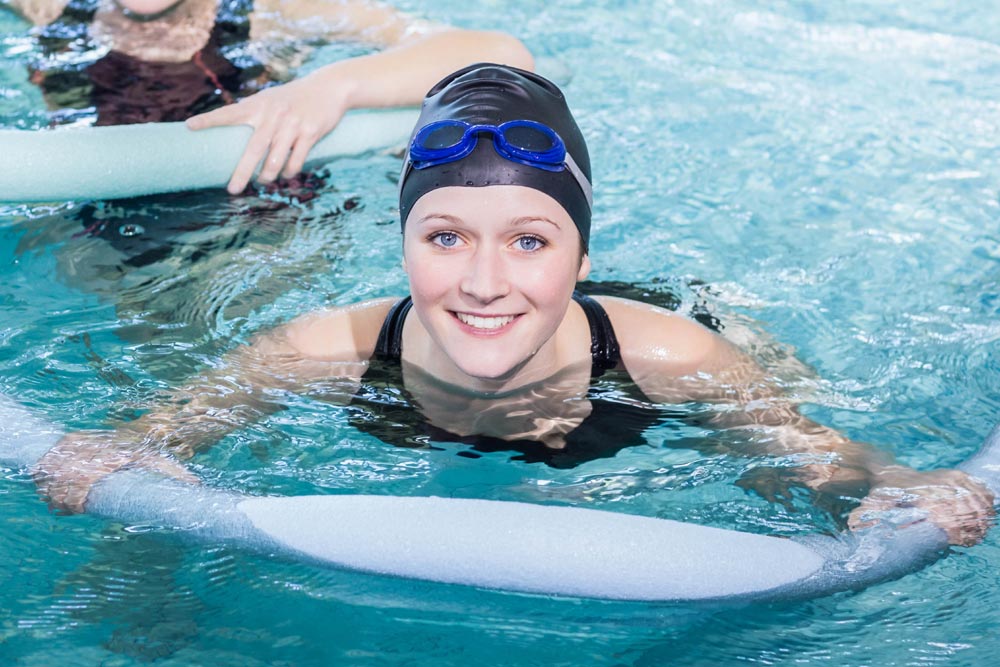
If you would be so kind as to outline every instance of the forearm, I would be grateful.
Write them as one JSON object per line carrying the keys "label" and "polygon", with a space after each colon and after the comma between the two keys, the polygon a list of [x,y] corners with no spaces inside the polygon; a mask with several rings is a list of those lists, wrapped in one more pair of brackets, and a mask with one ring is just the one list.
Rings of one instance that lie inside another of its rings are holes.
{"label": "forearm", "polygon": [[767,374],[755,361],[732,344],[716,335],[678,323],[686,328],[687,338],[698,341],[688,348],[688,354],[654,364],[635,363],[634,376],[650,399],[660,402],[698,402],[715,406],[708,421],[711,426],[745,436],[733,439],[732,447],[749,456],[764,454],[789,458],[799,464],[799,476],[808,485],[814,487],[829,479],[851,477],[852,481],[870,484],[875,476],[892,463],[891,454],[853,440],[839,432],[803,416],[792,398],[786,394],[780,380]]}
{"label": "forearm", "polygon": [[180,458],[188,458],[217,442],[233,431],[250,425],[281,409],[281,404],[273,398],[269,400],[263,392],[240,386],[226,378],[207,378],[170,392],[169,397],[139,418],[121,425],[117,429],[117,439],[134,443],[138,447],[159,450]]}
{"label": "forearm", "polygon": [[747,434],[745,441],[750,453],[786,457],[798,463],[799,476],[807,487],[816,488],[837,480],[874,486],[883,472],[894,465],[893,456],[888,452],[849,438],[838,431],[818,423],[802,415],[793,404],[783,397],[773,397],[748,404],[736,405],[718,412],[709,420],[713,426]]}
{"label": "forearm", "polygon": [[531,70],[534,64],[531,55],[519,40],[503,33],[459,30],[445,30],[413,38],[382,52],[337,62],[320,69],[309,76],[319,90],[338,91],[346,101],[347,108],[370,108],[418,105],[432,85],[448,74],[474,62],[495,62]]}
{"label": "forearm", "polygon": [[119,427],[120,435],[132,441],[185,459],[206,448],[234,431],[246,427],[283,409],[288,395],[308,395],[332,403],[348,403],[357,391],[365,366],[362,362],[347,363],[309,359],[286,349],[276,352],[271,348],[284,346],[280,336],[272,335],[252,346],[240,348],[229,355],[221,367],[199,375],[180,388],[171,390],[165,399],[144,415]]}

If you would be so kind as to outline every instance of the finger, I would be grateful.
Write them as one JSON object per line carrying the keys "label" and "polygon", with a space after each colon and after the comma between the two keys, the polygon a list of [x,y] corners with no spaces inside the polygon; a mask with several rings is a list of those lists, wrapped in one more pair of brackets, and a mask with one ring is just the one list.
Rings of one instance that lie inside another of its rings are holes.
{"label": "finger", "polygon": [[310,152],[314,146],[332,130],[340,121],[343,115],[342,111],[336,113],[331,110],[323,123],[318,125],[308,120],[304,121],[300,127],[299,135],[292,153],[289,157],[284,174],[284,178],[291,178],[302,172]]}
{"label": "finger", "polygon": [[849,514],[847,523],[848,527],[851,531],[857,531],[872,527],[877,523],[871,517],[869,508],[859,507],[854,510]]}
{"label": "finger", "polygon": [[273,138],[268,153],[257,179],[263,183],[270,183],[275,180],[287,161],[296,137],[297,124],[291,123],[284,123]]}
{"label": "finger", "polygon": [[157,472],[165,476],[174,478],[187,483],[194,484],[200,483],[199,478],[192,473],[189,469],[167,458],[157,458],[144,463],[148,468]]}
{"label": "finger", "polygon": [[240,194],[246,187],[267,151],[270,145],[273,132],[273,123],[267,122],[263,125],[255,129],[230,179],[227,189],[231,194]]}
{"label": "finger", "polygon": [[296,142],[294,147],[289,156],[284,170],[282,174],[283,178],[292,178],[302,172],[310,151],[315,144],[315,138],[300,136]]}
{"label": "finger", "polygon": [[211,111],[188,118],[185,123],[188,128],[195,131],[213,127],[244,124],[252,125],[252,112],[246,104],[235,104],[221,107]]}

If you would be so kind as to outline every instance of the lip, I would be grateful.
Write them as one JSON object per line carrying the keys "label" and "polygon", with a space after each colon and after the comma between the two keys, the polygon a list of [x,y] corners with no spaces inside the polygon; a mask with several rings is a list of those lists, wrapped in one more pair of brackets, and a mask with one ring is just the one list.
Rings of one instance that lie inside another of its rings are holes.
{"label": "lip", "polygon": [[[460,329],[467,333],[478,336],[495,336],[504,334],[514,327],[521,317],[521,314],[488,314],[472,313],[461,311],[449,311],[454,320],[458,325]],[[467,320],[474,319],[491,320],[504,319],[509,318],[509,321],[499,326],[479,327]]]}

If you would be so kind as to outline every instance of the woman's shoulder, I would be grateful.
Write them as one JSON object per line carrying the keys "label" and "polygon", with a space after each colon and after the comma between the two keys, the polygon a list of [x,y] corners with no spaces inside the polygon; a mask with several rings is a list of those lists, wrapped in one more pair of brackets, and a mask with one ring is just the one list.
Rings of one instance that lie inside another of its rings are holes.
{"label": "woman's shoulder", "polygon": [[623,360],[627,367],[639,364],[655,364],[662,367],[674,367],[679,372],[697,365],[716,352],[722,340],[718,335],[699,323],[670,310],[630,299],[608,296],[593,297],[605,308],[618,340]]}
{"label": "woman's shoulder", "polygon": [[280,333],[292,347],[304,356],[316,359],[346,361],[357,361],[368,360],[373,354],[381,327],[392,306],[398,302],[400,298],[389,297],[364,301],[344,306],[334,307],[302,315],[283,326]]}

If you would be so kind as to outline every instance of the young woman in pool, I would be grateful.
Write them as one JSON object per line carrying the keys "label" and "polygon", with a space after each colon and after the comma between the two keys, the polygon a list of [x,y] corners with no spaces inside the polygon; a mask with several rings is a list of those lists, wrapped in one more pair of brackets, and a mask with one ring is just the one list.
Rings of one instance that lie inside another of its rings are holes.
{"label": "young woman in pool", "polygon": [[[97,125],[190,120],[192,130],[219,125],[248,124],[256,129],[227,187],[233,193],[242,192],[263,159],[258,181],[269,184],[283,174],[288,179],[298,174],[311,146],[334,127],[348,109],[417,105],[427,88],[449,72],[473,62],[486,59],[531,69],[533,57],[517,39],[499,32],[461,30],[417,20],[373,0],[9,0],[1,1],[41,27],[37,37],[44,57],[34,64],[31,77],[55,108],[75,108],[88,115],[95,112]],[[303,61],[307,46],[321,40],[351,40],[379,47],[381,52],[336,62],[282,86],[266,86],[289,79],[287,71]],[[74,53],[68,66],[63,51]],[[89,47],[81,53],[81,41]]]}
{"label": "young woman in pool", "polygon": [[573,288],[590,270],[591,176],[587,146],[558,89],[540,76],[508,67],[478,64],[447,77],[427,94],[400,179],[400,214],[403,225],[403,264],[410,283],[410,298],[374,300],[306,315],[233,352],[226,368],[214,370],[175,395],[175,401],[111,432],[71,433],[38,464],[37,475],[44,494],[60,507],[81,511],[91,482],[122,466],[138,464],[193,481],[193,477],[170,456],[188,456],[237,427],[277,409],[283,391],[307,392],[347,401],[374,362],[400,366],[403,385],[430,423],[452,434],[531,443],[537,450],[567,450],[592,410],[591,378],[611,369],[627,373],[649,400],[665,403],[710,402],[723,405],[713,420],[719,427],[745,430],[771,454],[799,456],[798,482],[815,490],[859,486],[864,497],[849,518],[850,526],[863,526],[876,511],[903,504],[923,508],[955,544],[972,544],[982,537],[992,517],[992,496],[978,482],[955,470],[920,472],[891,462],[888,456],[803,417],[751,359],[714,332],[671,312],[630,300],[579,296]]}

